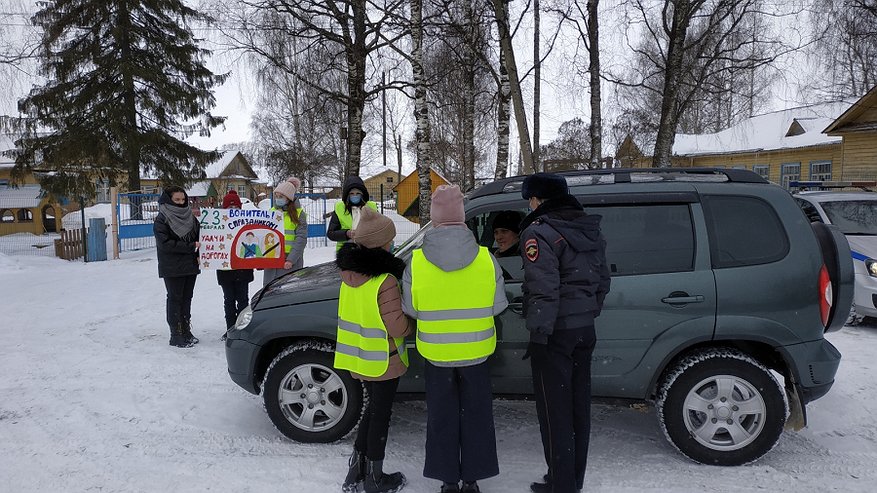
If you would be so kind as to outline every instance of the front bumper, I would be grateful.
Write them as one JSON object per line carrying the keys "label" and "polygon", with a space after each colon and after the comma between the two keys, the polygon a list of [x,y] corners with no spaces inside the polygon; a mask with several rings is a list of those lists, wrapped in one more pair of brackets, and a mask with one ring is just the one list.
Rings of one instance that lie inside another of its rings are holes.
{"label": "front bumper", "polygon": [[261,347],[241,339],[232,339],[230,338],[226,340],[226,357],[229,375],[234,382],[247,391],[254,394],[259,394],[259,390],[254,379],[256,358]]}
{"label": "front bumper", "polygon": [[832,386],[842,355],[828,340],[821,340],[798,344],[783,347],[784,355],[791,370],[794,374],[805,404],[824,396]]}
{"label": "front bumper", "polygon": [[854,301],[854,309],[858,315],[872,317],[877,317],[877,304],[874,303],[877,298],[877,279],[865,273],[857,272],[855,276]]}

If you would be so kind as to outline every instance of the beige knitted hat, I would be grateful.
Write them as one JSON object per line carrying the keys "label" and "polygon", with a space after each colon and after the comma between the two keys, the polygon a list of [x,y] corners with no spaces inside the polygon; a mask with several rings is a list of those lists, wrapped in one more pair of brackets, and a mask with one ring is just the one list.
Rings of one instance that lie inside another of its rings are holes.
{"label": "beige knitted hat", "polygon": [[368,248],[381,248],[393,241],[396,235],[396,229],[392,220],[368,207],[362,207],[359,223],[354,231],[353,241],[362,246]]}

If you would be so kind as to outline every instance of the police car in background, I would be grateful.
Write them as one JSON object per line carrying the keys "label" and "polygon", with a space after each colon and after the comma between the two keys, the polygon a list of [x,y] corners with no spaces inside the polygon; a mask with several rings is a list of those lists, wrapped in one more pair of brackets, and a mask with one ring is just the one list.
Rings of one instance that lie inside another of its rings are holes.
{"label": "police car in background", "polygon": [[798,192],[794,194],[795,201],[803,210],[811,222],[820,222],[837,226],[846,237],[850,246],[855,275],[855,280],[853,310],[847,323],[853,325],[861,322],[864,317],[877,317],[877,193],[870,191],[838,191],[830,189],[848,188],[874,189],[877,182],[830,182],[792,181],[789,188],[814,189],[818,190]]}

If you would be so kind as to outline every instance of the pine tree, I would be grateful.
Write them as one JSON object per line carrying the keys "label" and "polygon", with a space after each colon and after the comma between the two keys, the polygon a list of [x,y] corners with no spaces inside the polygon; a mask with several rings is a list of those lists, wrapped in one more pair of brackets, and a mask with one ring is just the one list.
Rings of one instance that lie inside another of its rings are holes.
{"label": "pine tree", "polygon": [[185,184],[202,177],[207,164],[218,157],[218,153],[203,151],[181,140],[195,132],[205,135],[225,119],[208,113],[215,103],[212,87],[223,83],[227,76],[214,74],[203,63],[209,51],[199,48],[189,23],[207,20],[206,16],[186,6],[182,0],[53,0],[46,3],[31,21],[42,28],[42,74],[48,82],[32,89],[29,96],[19,102],[19,109],[28,123],[29,133],[18,142],[15,176],[20,177],[36,168],[40,169],[44,188],[59,195],[92,195],[95,179],[105,179],[116,185],[126,177],[128,190],[140,190],[140,171],[154,174],[164,183]]}

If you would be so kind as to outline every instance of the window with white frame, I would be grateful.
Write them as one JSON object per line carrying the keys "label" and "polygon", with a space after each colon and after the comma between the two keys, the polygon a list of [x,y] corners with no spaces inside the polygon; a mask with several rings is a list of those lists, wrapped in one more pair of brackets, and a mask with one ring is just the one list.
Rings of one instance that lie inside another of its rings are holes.
{"label": "window with white frame", "polygon": [[769,172],[770,170],[769,165],[763,164],[757,164],[753,166],[752,171],[764,178],[765,180],[769,180]]}
{"label": "window with white frame", "polygon": [[810,179],[816,181],[830,181],[832,178],[832,161],[810,161]]}
{"label": "window with white frame", "polygon": [[246,190],[246,185],[237,185],[237,189],[238,195],[242,197],[245,196]]}
{"label": "window with white frame", "polygon": [[800,163],[783,163],[781,166],[781,185],[785,188],[789,188],[789,181],[799,181],[800,179],[801,166]]}
{"label": "window with white frame", "polygon": [[108,180],[97,180],[95,183],[95,188],[96,192],[95,199],[97,203],[106,203],[110,202],[110,189]]}

